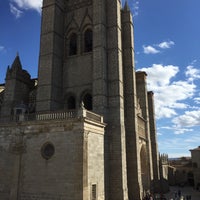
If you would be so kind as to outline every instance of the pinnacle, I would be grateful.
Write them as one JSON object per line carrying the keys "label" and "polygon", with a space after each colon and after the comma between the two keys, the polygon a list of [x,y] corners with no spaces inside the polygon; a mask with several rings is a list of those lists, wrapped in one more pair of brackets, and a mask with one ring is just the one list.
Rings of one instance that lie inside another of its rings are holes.
{"label": "pinnacle", "polygon": [[125,1],[124,10],[125,11],[130,11],[130,10],[127,0]]}
{"label": "pinnacle", "polygon": [[12,70],[17,69],[15,70],[19,69],[23,69],[22,68],[21,62],[19,57],[19,53],[17,51],[17,54],[13,63],[11,67],[11,69],[14,69]]}

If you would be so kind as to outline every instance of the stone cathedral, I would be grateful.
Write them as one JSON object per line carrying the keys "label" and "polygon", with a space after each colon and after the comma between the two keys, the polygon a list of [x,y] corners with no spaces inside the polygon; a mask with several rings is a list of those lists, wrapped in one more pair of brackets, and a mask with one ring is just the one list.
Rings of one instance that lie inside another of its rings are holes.
{"label": "stone cathedral", "polygon": [[153,93],[147,91],[146,84],[147,73],[143,72],[136,72],[134,65],[134,55],[133,24],[131,12],[127,3],[122,8],[120,0],[43,0],[38,75],[38,79],[33,79],[30,75],[22,66],[19,55],[14,60],[11,66],[8,66],[5,81],[0,87],[0,200],[141,200],[146,193],[158,190],[159,172],[154,107]]}

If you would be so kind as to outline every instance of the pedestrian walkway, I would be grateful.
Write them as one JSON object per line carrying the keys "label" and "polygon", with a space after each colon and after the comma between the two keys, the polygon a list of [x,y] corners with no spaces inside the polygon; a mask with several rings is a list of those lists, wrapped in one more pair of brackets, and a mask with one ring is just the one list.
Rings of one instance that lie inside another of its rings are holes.
{"label": "pedestrian walkway", "polygon": [[[178,200],[180,199],[183,200],[187,200],[186,197],[186,196],[191,195],[191,200],[200,200],[200,191],[195,190],[191,187],[170,187],[170,193],[169,191],[166,195],[165,193],[165,196],[167,200],[171,200],[171,199],[175,200],[175,197],[176,195]],[[180,193],[181,198],[178,198],[178,192],[179,190],[181,194]]]}

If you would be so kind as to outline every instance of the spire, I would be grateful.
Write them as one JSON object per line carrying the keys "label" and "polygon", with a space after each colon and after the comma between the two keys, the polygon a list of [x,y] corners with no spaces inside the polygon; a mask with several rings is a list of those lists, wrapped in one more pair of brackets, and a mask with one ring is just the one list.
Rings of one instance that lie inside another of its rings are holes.
{"label": "spire", "polygon": [[13,70],[23,69],[22,68],[21,62],[19,57],[19,53],[17,51],[17,54],[13,63],[11,67],[12,71]]}
{"label": "spire", "polygon": [[127,0],[125,1],[124,10],[125,11],[130,11],[130,8],[128,4]]}

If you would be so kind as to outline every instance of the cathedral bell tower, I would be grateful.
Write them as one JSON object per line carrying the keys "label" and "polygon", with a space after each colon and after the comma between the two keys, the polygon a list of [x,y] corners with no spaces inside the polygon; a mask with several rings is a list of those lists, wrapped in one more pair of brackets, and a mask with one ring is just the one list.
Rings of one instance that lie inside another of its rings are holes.
{"label": "cathedral bell tower", "polygon": [[[137,200],[139,194],[139,184],[137,164],[139,159],[136,155],[134,162],[127,162],[127,158],[133,159],[137,152],[138,148],[137,144],[136,117],[135,107],[136,103],[136,93],[134,64],[133,29],[131,15],[130,11],[127,5],[122,9],[120,0],[44,0],[43,3],[39,69],[37,101],[37,111],[50,111],[63,109],[70,110],[79,108],[82,101],[87,110],[103,115],[104,120],[107,124],[104,143],[105,165],[105,199],[114,200],[128,200],[128,194],[127,184],[131,187],[129,196],[133,199],[133,194]],[[128,149],[126,149],[126,140],[130,140]],[[130,178],[127,182],[127,168]],[[136,185],[134,191],[132,184]],[[135,171],[131,170],[135,166]],[[125,131],[128,133],[127,137]]]}

